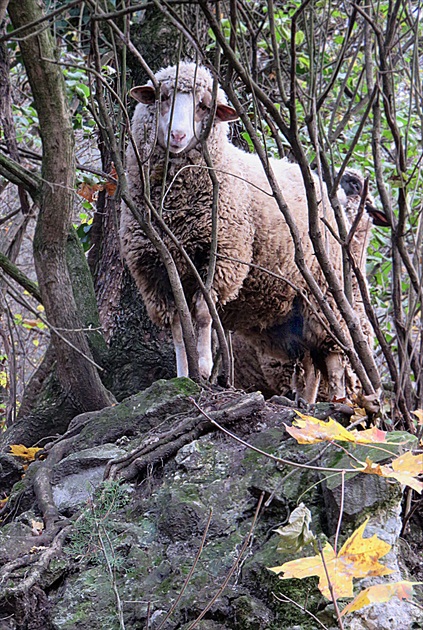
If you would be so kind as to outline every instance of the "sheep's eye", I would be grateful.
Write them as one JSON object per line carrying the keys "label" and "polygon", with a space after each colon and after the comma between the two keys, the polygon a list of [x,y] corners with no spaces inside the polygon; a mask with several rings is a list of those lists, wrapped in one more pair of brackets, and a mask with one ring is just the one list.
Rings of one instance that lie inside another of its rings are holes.
{"label": "sheep's eye", "polygon": [[171,95],[162,93],[161,96],[161,102],[165,102],[169,100],[170,96]]}
{"label": "sheep's eye", "polygon": [[202,110],[203,111],[207,111],[209,109],[203,102],[199,102],[198,104],[198,108]]}

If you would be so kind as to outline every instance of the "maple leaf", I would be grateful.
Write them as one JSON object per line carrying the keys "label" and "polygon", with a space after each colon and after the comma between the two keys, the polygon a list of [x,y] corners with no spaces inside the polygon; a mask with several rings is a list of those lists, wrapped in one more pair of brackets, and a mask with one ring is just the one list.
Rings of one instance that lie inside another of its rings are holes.
{"label": "maple leaf", "polygon": [[369,538],[363,538],[363,534],[369,518],[364,523],[349,537],[337,555],[329,542],[325,546],[323,550],[324,565],[321,555],[294,560],[269,569],[277,574],[283,573],[280,579],[303,578],[316,574],[319,578],[319,589],[327,599],[332,599],[329,587],[328,576],[336,599],[343,597],[353,597],[353,578],[387,575],[393,571],[377,561],[390,550],[392,546],[378,538],[376,534]]}
{"label": "maple leaf", "polygon": [[401,600],[409,600],[412,598],[413,590],[413,585],[420,584],[419,582],[398,581],[394,583],[378,584],[370,587],[363,590],[342,610],[341,615],[342,616],[360,609],[371,604],[382,603],[389,601],[392,597],[396,596]]}
{"label": "maple leaf", "polygon": [[19,444],[20,445],[10,445],[10,451],[12,455],[17,456],[29,462],[34,460],[36,453],[43,449],[36,447],[32,447],[28,448],[23,445]]}
{"label": "maple leaf", "polygon": [[423,474],[423,454],[415,455],[408,451],[394,460],[388,465],[382,465],[376,464],[366,458],[366,467],[361,472],[378,475],[387,478],[393,478],[402,484],[411,487],[421,494],[423,487],[423,483],[416,478],[419,475]]}
{"label": "maple leaf", "polygon": [[327,421],[323,421],[313,417],[302,414],[296,411],[300,418],[294,421],[295,426],[291,427],[285,425],[287,432],[301,444],[306,444],[315,443],[323,441],[339,441],[350,442],[359,444],[386,443],[386,432],[380,430],[375,427],[362,431],[349,431],[340,424],[331,418]]}

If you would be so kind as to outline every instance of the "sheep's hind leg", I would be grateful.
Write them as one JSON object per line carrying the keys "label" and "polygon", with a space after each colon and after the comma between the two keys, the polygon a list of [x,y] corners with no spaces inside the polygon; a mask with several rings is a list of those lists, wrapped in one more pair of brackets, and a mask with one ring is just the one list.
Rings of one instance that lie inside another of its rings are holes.
{"label": "sheep's hind leg", "polygon": [[320,375],[316,369],[310,354],[308,352],[301,361],[300,366],[302,374],[298,374],[298,365],[296,368],[296,372],[294,376],[296,380],[296,399],[301,398],[311,404],[315,402],[317,397],[320,381]]}
{"label": "sheep's hind leg", "polygon": [[345,389],[345,368],[343,355],[338,352],[332,352],[326,357],[325,362],[327,373],[329,401],[341,399],[345,398],[346,394]]}
{"label": "sheep's hind leg", "polygon": [[198,293],[195,302],[195,319],[197,326],[197,347],[199,358],[199,367],[200,375],[207,380],[211,374],[213,366],[212,345],[212,318],[210,314],[208,306],[202,293]]}
{"label": "sheep's hind leg", "polygon": [[188,362],[185,347],[183,336],[182,328],[179,316],[176,312],[171,323],[171,328],[175,352],[176,359],[177,375],[179,377],[189,377]]}

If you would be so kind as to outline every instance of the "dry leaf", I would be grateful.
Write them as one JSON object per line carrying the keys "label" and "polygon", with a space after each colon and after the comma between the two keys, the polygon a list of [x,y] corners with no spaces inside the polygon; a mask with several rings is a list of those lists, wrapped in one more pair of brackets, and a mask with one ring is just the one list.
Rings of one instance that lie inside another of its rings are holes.
{"label": "dry leaf", "polygon": [[33,554],[44,550],[48,548],[45,546],[33,546],[32,548],[31,546],[30,553]]}
{"label": "dry leaf", "polygon": [[326,568],[323,563],[321,555],[291,561],[269,569],[277,574],[283,573],[280,579],[303,578],[316,574],[319,578],[319,589],[326,598],[331,599],[327,574],[331,583],[335,598],[348,597],[353,597],[353,578],[360,578],[392,574],[392,570],[379,563],[378,560],[390,551],[391,545],[379,539],[376,534],[369,538],[362,538],[368,519],[349,537],[337,555],[329,542],[325,545],[323,552]]}
{"label": "dry leaf", "polygon": [[99,191],[103,190],[103,184],[90,184],[86,182],[82,182],[78,187],[76,193],[91,203],[96,201]]}
{"label": "dry leaf", "polygon": [[36,447],[32,447],[28,448],[23,445],[10,445],[10,453],[15,456],[17,456],[29,462],[34,460],[36,453],[43,449]]}
{"label": "dry leaf", "polygon": [[44,529],[44,523],[41,521],[37,521],[33,519],[31,521],[31,529],[32,535],[36,536],[40,536],[42,533]]}
{"label": "dry leaf", "polygon": [[[117,181],[106,180],[104,183],[90,184],[86,182],[82,182],[78,187],[76,193],[92,203],[94,203],[97,199],[99,192],[105,190],[108,195],[112,197],[115,193],[117,188]],[[117,176],[116,169],[113,163],[109,175],[113,178],[117,180]]]}
{"label": "dry leaf", "polygon": [[366,458],[366,468],[360,472],[371,474],[375,474],[387,478],[394,478],[400,483],[408,486],[414,489],[420,494],[423,489],[423,483],[419,481],[416,477],[423,474],[423,454],[415,455],[408,451],[395,459],[388,465],[382,465],[376,464]]}
{"label": "dry leaf", "polygon": [[342,611],[341,615],[345,615],[360,609],[371,604],[382,603],[389,601],[392,597],[396,596],[401,600],[409,600],[412,598],[413,590],[413,585],[421,583],[418,582],[399,581],[401,582],[378,584],[365,589],[360,592],[353,601],[348,604]]}
{"label": "dry leaf", "polygon": [[311,542],[316,538],[309,528],[311,521],[311,514],[309,509],[302,503],[290,514],[288,525],[274,530],[281,537],[278,546],[278,550],[283,552],[290,551],[297,551]]}
{"label": "dry leaf", "polygon": [[295,426],[291,427],[285,425],[287,432],[301,444],[317,443],[323,441],[339,441],[350,442],[358,444],[386,443],[386,432],[380,430],[375,427],[362,431],[347,431],[341,424],[330,418],[326,421],[319,420],[311,416],[307,416],[297,411],[295,412],[301,417],[293,422]]}
{"label": "dry leaf", "polygon": [[418,418],[418,423],[419,425],[423,425],[423,410],[421,409],[417,410],[411,412]]}

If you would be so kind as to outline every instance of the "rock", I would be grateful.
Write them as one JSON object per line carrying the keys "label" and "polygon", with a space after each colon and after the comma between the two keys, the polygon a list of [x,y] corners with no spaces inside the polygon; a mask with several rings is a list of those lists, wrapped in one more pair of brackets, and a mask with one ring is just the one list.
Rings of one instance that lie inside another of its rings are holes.
{"label": "rock", "polygon": [[102,483],[105,469],[109,460],[123,455],[125,451],[112,444],[105,444],[100,446],[82,450],[70,455],[53,467],[52,477],[53,497],[55,505],[62,514],[70,515],[77,511],[91,499],[95,490]]}
{"label": "rock", "polygon": [[7,495],[10,491],[14,484],[20,480],[24,471],[22,464],[14,457],[5,453],[0,453],[0,484],[1,492]]}
{"label": "rock", "polygon": [[[277,600],[283,594],[315,615],[329,630],[337,629],[332,605],[317,591],[317,579],[281,580],[267,569],[298,557],[315,554],[310,550],[279,552],[279,537],[273,531],[285,523],[301,497],[312,512],[312,529],[317,536],[331,536],[340,506],[340,477],[324,482],[316,469],[292,468],[257,451],[299,463],[317,462],[322,445],[298,445],[284,430],[296,412],[279,404],[264,404],[262,397],[228,390],[205,392],[187,378],[155,383],[150,389],[106,410],[76,417],[69,430],[67,456],[51,467],[54,500],[61,516],[78,515],[61,557],[50,563],[47,592],[51,630],[117,630],[123,625],[128,630],[148,629],[187,630],[199,615],[208,610],[196,627],[207,630],[315,630],[317,622],[294,605]],[[401,579],[398,557],[400,487],[378,478],[371,482],[356,475],[346,483],[343,523],[346,527],[341,543],[369,513],[372,517],[364,536],[376,534],[394,546],[385,561],[396,572],[386,580]],[[170,443],[177,433],[179,446],[146,468],[146,473],[129,485],[114,481],[101,483],[106,462],[142,445],[152,453],[161,434]],[[345,630],[391,630],[413,626],[415,614],[411,603],[394,602],[353,614],[345,623]],[[7,561],[13,543],[17,555],[37,542],[24,523],[14,523],[0,529],[0,552]],[[191,402],[195,396],[203,409],[219,416],[221,423],[231,418],[230,431],[245,440],[251,448],[207,424],[207,434],[196,434],[192,427],[205,420]],[[22,483],[25,509],[37,506],[30,482],[47,460],[31,463]],[[177,429],[185,419],[193,420],[187,437]],[[14,491],[14,510],[19,513],[19,493]],[[332,456],[339,452],[330,446],[324,457]]]}

